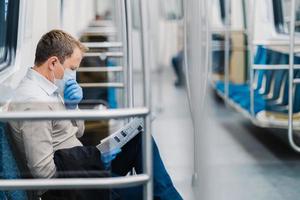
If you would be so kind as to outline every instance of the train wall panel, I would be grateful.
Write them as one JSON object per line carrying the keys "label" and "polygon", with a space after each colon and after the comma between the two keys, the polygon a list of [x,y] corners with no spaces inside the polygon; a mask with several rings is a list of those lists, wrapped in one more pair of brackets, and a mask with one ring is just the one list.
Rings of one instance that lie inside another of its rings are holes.
{"label": "train wall panel", "polygon": [[254,40],[265,40],[271,37],[273,37],[277,35],[275,28],[274,21],[273,7],[272,0],[259,0],[261,1],[256,1],[256,4],[254,10]]}

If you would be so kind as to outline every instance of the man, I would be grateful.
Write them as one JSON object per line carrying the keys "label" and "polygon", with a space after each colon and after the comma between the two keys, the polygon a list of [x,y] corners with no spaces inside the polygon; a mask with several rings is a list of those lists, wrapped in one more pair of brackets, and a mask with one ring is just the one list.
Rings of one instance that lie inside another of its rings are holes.
{"label": "man", "polygon": [[[125,145],[120,153],[120,149],[115,150],[106,155],[102,155],[96,147],[84,147],[78,139],[84,132],[84,126],[83,121],[67,120],[46,120],[42,121],[11,121],[12,135],[18,149],[22,156],[31,175],[36,178],[69,177],[97,177],[108,176],[100,171],[107,170],[110,166],[111,160],[111,170],[114,176],[124,176],[134,167],[137,173],[142,173],[141,140],[140,134]],[[82,90],[76,81],[74,77],[75,70],[79,67],[81,60],[86,49],[81,43],[70,35],[60,30],[53,30],[43,35],[38,44],[36,50],[34,66],[31,68],[16,90],[16,94],[10,106],[10,110],[15,111],[34,111],[39,110],[52,111],[56,111],[72,109],[77,109],[78,105],[82,98]],[[165,169],[160,157],[155,143],[153,140],[154,174],[154,193],[157,199],[181,199],[173,185],[170,178]],[[88,191],[75,191],[67,193],[56,192],[55,194],[66,199],[98,199],[100,195],[101,199],[109,198],[107,193],[103,190],[92,190]],[[123,199],[141,199],[141,188],[135,188],[131,194],[129,190],[116,190],[114,197],[119,197]],[[43,199],[47,199],[49,192],[43,195]]]}

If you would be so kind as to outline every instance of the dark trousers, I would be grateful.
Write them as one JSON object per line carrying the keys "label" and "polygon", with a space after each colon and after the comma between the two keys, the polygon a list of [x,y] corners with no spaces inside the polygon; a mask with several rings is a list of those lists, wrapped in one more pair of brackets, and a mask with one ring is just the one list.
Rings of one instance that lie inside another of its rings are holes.
{"label": "dark trousers", "polygon": [[175,83],[178,86],[185,84],[184,83],[183,65],[183,60],[184,54],[183,56],[183,51],[180,51],[177,55],[172,58],[172,66],[174,70],[175,74],[177,78],[177,79]]}
{"label": "dark trousers", "polygon": [[[100,153],[96,147],[76,147],[69,149],[63,149],[55,152],[54,158],[58,173],[58,177],[66,178],[83,177],[97,177],[120,176],[125,176],[134,168],[137,174],[143,173],[142,164],[141,134],[139,134],[129,142],[122,148],[122,152],[118,154],[116,158],[112,161],[110,170],[106,171],[102,165]],[[99,199],[104,200],[108,199],[141,200],[143,195],[142,196],[143,189],[141,185],[137,187],[107,190],[103,189],[95,190],[83,190],[61,191],[48,191],[43,197],[51,196],[53,197],[47,199],[54,199],[54,195],[58,197],[63,196],[62,199],[75,200],[79,200],[90,199],[88,200]],[[154,199],[161,200],[181,200],[181,197],[174,187],[162,161],[155,141],[153,139],[153,170],[154,192]]]}

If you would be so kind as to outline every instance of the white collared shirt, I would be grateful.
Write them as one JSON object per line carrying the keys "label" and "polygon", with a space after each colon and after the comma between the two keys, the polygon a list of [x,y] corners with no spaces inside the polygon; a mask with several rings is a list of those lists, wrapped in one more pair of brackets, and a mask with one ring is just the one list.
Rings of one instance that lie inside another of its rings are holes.
{"label": "white collared shirt", "polygon": [[[84,121],[56,120],[45,120],[43,121],[10,121],[9,123],[12,129],[13,138],[21,154],[24,159],[30,172],[34,177],[41,178],[49,178],[55,176],[56,170],[53,158],[54,152],[59,149],[70,148],[77,146],[82,146],[81,142],[76,138],[82,136],[84,131]],[[16,90],[14,97],[9,106],[10,111],[51,111],[66,110],[62,99],[57,91],[57,86],[48,80],[36,71],[32,69],[29,69],[26,75]]]}

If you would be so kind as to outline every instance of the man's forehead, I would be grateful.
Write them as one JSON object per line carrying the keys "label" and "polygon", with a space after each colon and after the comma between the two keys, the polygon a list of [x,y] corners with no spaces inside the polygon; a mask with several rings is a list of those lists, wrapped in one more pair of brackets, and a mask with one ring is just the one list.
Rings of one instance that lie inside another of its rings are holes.
{"label": "man's forehead", "polygon": [[83,53],[79,48],[75,48],[73,51],[73,52],[72,56],[75,57],[83,57]]}
{"label": "man's forehead", "polygon": [[72,68],[70,69],[76,70],[79,66],[82,59],[82,55],[83,56],[81,51],[79,49],[79,52],[74,50],[73,55],[72,53],[71,57],[67,58],[64,63],[65,67]]}

